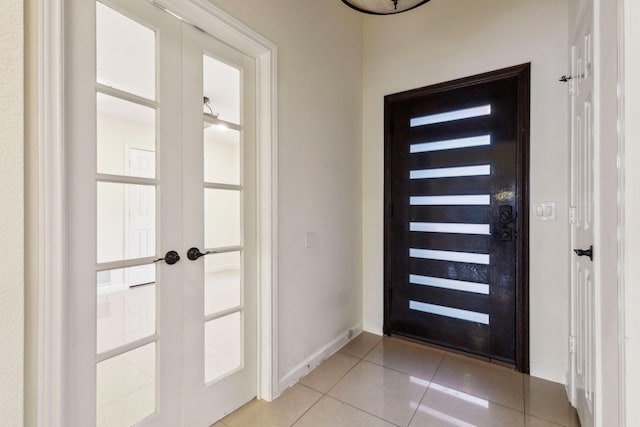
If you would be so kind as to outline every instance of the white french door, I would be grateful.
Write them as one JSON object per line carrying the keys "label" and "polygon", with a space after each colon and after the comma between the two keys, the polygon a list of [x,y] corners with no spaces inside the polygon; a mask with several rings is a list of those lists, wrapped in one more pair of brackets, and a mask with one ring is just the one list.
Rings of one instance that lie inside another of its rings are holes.
{"label": "white french door", "polygon": [[574,249],[571,265],[572,276],[571,293],[571,332],[574,339],[574,350],[572,354],[573,402],[577,409],[582,426],[589,427],[594,425],[596,364],[595,321],[596,278],[593,259],[594,227],[594,120],[593,110],[594,77],[592,37],[593,7],[592,2],[588,1],[576,33],[572,41],[571,54],[572,61],[571,88],[571,223],[571,242]]}
{"label": "white french door", "polygon": [[66,108],[68,192],[68,273],[65,426],[208,426],[256,395],[256,285],[255,68],[253,60],[144,0],[114,0],[102,2],[71,0],[67,3]]}

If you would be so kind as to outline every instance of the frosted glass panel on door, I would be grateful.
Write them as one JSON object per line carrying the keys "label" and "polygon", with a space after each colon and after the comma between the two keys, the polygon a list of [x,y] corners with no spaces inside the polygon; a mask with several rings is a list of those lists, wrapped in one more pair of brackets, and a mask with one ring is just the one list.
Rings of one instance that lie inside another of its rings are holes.
{"label": "frosted glass panel on door", "polygon": [[203,85],[204,97],[209,98],[209,108],[205,107],[203,111],[213,115],[222,120],[240,125],[240,97],[241,93],[240,86],[240,70],[214,58],[204,55],[203,58]]}
{"label": "frosted glass panel on door", "polygon": [[155,186],[97,182],[97,261],[100,263],[148,257],[155,255],[156,215],[156,190]]}
{"label": "frosted glass panel on door", "polygon": [[97,82],[149,99],[155,99],[155,65],[156,59],[155,32],[148,28],[97,1],[96,6],[96,50]]}
{"label": "frosted glass panel on door", "polygon": [[205,375],[204,382],[208,383],[220,378],[242,366],[242,317],[240,311],[211,321],[205,324]]}
{"label": "frosted glass panel on door", "polygon": [[131,268],[102,271],[97,273],[97,353],[101,353],[149,336],[154,334],[156,330],[156,305],[155,264],[150,264]]}
{"label": "frosted glass panel on door", "polygon": [[214,125],[204,130],[204,174],[205,182],[240,185],[241,172],[241,159],[240,132],[229,128],[225,128]]}
{"label": "frosted glass panel on door", "polygon": [[206,256],[204,265],[205,271],[205,293],[204,314],[209,315],[240,306],[241,302],[242,289],[241,287],[242,283],[241,266],[242,258],[240,252],[231,252]]}
{"label": "frosted glass panel on door", "polygon": [[156,174],[156,113],[154,109],[106,95],[97,93],[97,173],[116,175],[155,178]]}
{"label": "frosted glass panel on door", "polygon": [[104,361],[97,364],[97,410],[96,425],[100,427],[128,427],[153,414],[156,409],[156,345],[153,343]]}
{"label": "frosted glass panel on door", "polygon": [[205,189],[205,247],[210,248],[234,246],[239,246],[241,243],[240,239],[241,227],[241,216],[240,191],[233,190]]}

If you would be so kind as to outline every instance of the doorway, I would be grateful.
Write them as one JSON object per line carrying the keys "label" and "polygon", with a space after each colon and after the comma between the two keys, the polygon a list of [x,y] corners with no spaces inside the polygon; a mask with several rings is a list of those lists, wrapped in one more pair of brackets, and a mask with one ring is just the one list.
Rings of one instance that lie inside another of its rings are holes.
{"label": "doorway", "polygon": [[512,366],[523,372],[528,372],[528,161],[530,64],[513,67],[385,97],[385,334],[398,335],[473,354]]}
{"label": "doorway", "polygon": [[[68,192],[68,326],[67,376],[65,425],[132,426],[208,426],[258,394],[257,352],[258,234],[256,127],[256,60],[144,0],[116,1],[69,1],[67,66]],[[118,280],[122,287],[103,286]]]}

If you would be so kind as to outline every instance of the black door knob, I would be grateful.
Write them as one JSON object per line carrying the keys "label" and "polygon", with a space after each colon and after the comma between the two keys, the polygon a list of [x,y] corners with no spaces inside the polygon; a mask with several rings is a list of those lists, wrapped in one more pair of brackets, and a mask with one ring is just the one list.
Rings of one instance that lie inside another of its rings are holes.
{"label": "black door knob", "polygon": [[203,253],[196,247],[193,247],[188,250],[187,255],[188,259],[194,261],[201,257],[210,254],[218,253],[215,251],[211,250]]}
{"label": "black door knob", "polygon": [[154,262],[165,261],[168,265],[172,265],[177,263],[180,259],[180,258],[179,254],[175,251],[172,250],[167,252],[163,258],[159,258],[155,260],[154,261]]}
{"label": "black door knob", "polygon": [[593,247],[592,245],[589,247],[590,248],[585,250],[581,249],[574,249],[574,252],[579,256],[585,256],[589,257],[590,260],[593,261]]}

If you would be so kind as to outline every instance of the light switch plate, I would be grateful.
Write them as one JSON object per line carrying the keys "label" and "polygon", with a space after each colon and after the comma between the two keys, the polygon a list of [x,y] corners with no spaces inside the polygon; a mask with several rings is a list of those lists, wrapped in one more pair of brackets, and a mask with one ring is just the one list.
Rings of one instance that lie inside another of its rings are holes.
{"label": "light switch plate", "polygon": [[556,202],[534,202],[533,207],[533,215],[534,219],[542,221],[556,221]]}

